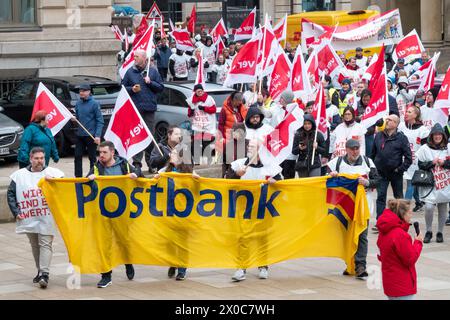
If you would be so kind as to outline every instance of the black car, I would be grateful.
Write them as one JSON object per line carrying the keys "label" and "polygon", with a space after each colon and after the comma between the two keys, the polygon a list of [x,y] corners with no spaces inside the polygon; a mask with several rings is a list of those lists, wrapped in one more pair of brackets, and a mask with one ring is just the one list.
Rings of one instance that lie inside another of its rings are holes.
{"label": "black car", "polygon": [[[4,108],[3,113],[12,119],[18,122],[25,127],[30,123],[31,116],[38,87],[41,81],[74,115],[74,107],[79,98],[78,89],[80,84],[85,83],[89,83],[92,89],[91,92],[95,99],[99,102],[105,122],[102,135],[106,131],[116,100],[121,88],[120,84],[110,79],[100,77],[80,75],[69,77],[36,78],[25,80],[20,83],[3,98],[0,102],[0,107]],[[64,155],[68,153],[75,142],[75,130],[78,128],[76,123],[69,121],[66,125],[55,137],[60,155]]]}

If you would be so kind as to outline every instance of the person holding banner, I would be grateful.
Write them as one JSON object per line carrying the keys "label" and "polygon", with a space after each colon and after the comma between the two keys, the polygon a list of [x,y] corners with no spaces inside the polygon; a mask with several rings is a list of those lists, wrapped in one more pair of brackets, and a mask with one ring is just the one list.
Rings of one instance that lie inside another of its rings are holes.
{"label": "person holding banner", "polygon": [[[316,140],[314,140],[317,128],[314,118],[311,114],[304,114],[304,120],[303,127],[299,128],[295,134],[293,143],[292,154],[298,156],[295,166],[295,170],[297,173],[299,178],[310,177],[316,177],[321,176],[321,157],[329,155],[326,147],[326,143],[324,137],[321,132],[317,132],[317,136]],[[315,153],[314,161],[312,164],[313,153]]]}
{"label": "person holding banner", "polygon": [[[115,145],[110,141],[105,141],[99,144],[99,155],[98,160],[89,173],[88,178],[91,180],[95,180],[99,176],[104,176],[127,175],[132,179],[137,179],[136,169],[129,164],[126,159],[115,155]],[[101,280],[97,284],[97,288],[104,288],[112,284],[112,270],[102,274]],[[126,273],[128,280],[133,280],[135,273],[134,268],[132,264],[126,264]],[[141,173],[140,177],[144,177]]]}
{"label": "person holding banner", "polygon": [[29,159],[30,150],[34,147],[42,147],[45,152],[45,165],[48,166],[51,156],[55,163],[59,162],[59,157],[55,141],[51,131],[47,126],[48,124],[47,111],[41,110],[36,112],[33,118],[33,122],[25,129],[22,137],[17,158],[20,169],[27,167],[30,163],[30,157]]}
{"label": "person holding banner", "polygon": [[418,164],[419,169],[432,172],[434,179],[434,188],[430,191],[430,187],[420,187],[419,191],[421,198],[425,203],[425,209],[426,233],[424,239],[424,243],[429,243],[432,238],[432,225],[435,205],[437,207],[438,213],[438,231],[436,235],[436,242],[440,243],[444,241],[443,234],[443,229],[447,218],[448,206],[450,199],[450,150],[445,132],[441,125],[438,123],[433,126],[428,138],[427,144],[422,146],[417,152]]}
{"label": "person holding banner", "polygon": [[30,242],[35,263],[38,270],[37,276],[33,279],[33,283],[39,283],[40,287],[45,289],[48,285],[49,279],[50,266],[52,257],[52,242],[57,232],[53,218],[46,201],[38,184],[39,180],[45,177],[47,179],[55,177],[62,178],[65,174],[58,169],[45,166],[45,150],[41,147],[33,147],[29,153],[30,165],[15,172],[10,176],[11,180],[7,193],[7,201],[12,214],[16,219],[16,234],[26,234]]}
{"label": "person holding banner", "polygon": [[99,103],[91,96],[91,88],[89,84],[81,84],[79,87],[79,94],[80,98],[75,105],[75,115],[80,124],[76,134],[75,154],[74,158],[75,166],[75,177],[83,177],[82,158],[86,148],[87,149],[91,170],[96,160],[96,150],[101,138],[104,122],[103,116],[101,112]]}
{"label": "person holding banner", "polygon": [[[164,86],[163,81],[157,69],[149,66],[150,61],[147,57],[147,52],[143,50],[136,50],[134,53],[134,59],[135,63],[133,67],[128,69],[122,81],[122,85],[124,86],[143,119],[148,128],[152,132],[154,132],[154,123],[155,113],[157,109],[157,94],[164,90]],[[151,143],[145,150],[140,152],[133,157],[133,166],[140,170],[142,169],[142,160],[145,152],[145,161],[150,169],[150,155],[154,145]]]}
{"label": "person holding banner", "polygon": [[[227,172],[225,178],[230,179],[253,180],[267,180],[268,184],[272,184],[281,179],[281,174],[282,169],[280,166],[272,164],[263,164],[259,157],[259,144],[257,140],[251,140],[248,145],[247,152],[247,157],[239,159],[231,163],[231,167]],[[261,251],[266,252],[268,240],[265,234],[265,230],[258,230],[256,227],[253,234],[257,234],[260,236],[254,240],[261,249]],[[232,280],[238,282],[246,279],[246,269],[237,269],[232,277]],[[268,279],[268,266],[258,266],[259,273],[258,276],[261,279]],[[245,254],[243,248],[239,248],[241,255]],[[259,227],[267,228],[267,225],[262,223]]]}

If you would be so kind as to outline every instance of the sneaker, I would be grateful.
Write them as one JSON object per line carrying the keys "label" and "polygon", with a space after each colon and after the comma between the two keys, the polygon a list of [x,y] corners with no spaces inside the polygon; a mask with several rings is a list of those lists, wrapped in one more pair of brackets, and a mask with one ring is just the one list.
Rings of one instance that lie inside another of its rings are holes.
{"label": "sneaker", "polygon": [[168,276],[169,278],[173,278],[175,276],[176,268],[174,267],[170,267],[168,270]]}
{"label": "sneaker", "polygon": [[443,234],[440,232],[439,231],[436,235],[436,242],[438,243],[442,243],[444,241]]}
{"label": "sneaker", "polygon": [[425,203],[421,202],[417,204],[416,204],[413,210],[413,212],[416,212],[421,211],[424,205],[424,204]]}
{"label": "sneaker", "polygon": [[426,243],[430,243],[430,242],[432,238],[432,233],[433,232],[427,231],[424,238],[423,242]]}
{"label": "sneaker", "polygon": [[259,279],[268,279],[268,267],[260,267],[258,268],[259,270],[259,276],[258,274]]}
{"label": "sneaker", "polygon": [[445,224],[446,226],[450,226],[450,213],[449,211],[449,216],[446,221]]}
{"label": "sneaker", "polygon": [[376,226],[374,226],[374,228],[373,226],[371,230],[374,232],[372,233],[378,233],[379,232]]}
{"label": "sneaker", "polygon": [[361,266],[359,267],[357,267],[355,273],[356,271],[356,278],[358,279],[365,280],[368,276],[368,274],[365,268],[366,267]]}
{"label": "sneaker", "polygon": [[176,278],[177,281],[181,281],[186,279],[186,271],[181,271],[179,270],[177,275]]}
{"label": "sneaker", "polygon": [[242,281],[246,279],[246,270],[244,269],[238,269],[236,271],[232,277],[232,280],[238,282],[238,281]]}
{"label": "sneaker", "polygon": [[40,288],[44,288],[43,289],[47,288],[49,280],[49,276],[48,273],[43,273],[40,277],[38,282],[40,286]]}
{"label": "sneaker", "polygon": [[112,280],[110,275],[102,275],[102,277],[100,281],[98,282],[97,287],[100,288],[105,288],[112,284]]}
{"label": "sneaker", "polygon": [[38,270],[38,274],[33,278],[33,283],[38,283],[40,279],[40,273]]}
{"label": "sneaker", "polygon": [[127,264],[125,265],[126,269],[126,273],[127,277],[129,280],[133,280],[134,276],[135,276],[135,272],[134,268],[132,264]]}

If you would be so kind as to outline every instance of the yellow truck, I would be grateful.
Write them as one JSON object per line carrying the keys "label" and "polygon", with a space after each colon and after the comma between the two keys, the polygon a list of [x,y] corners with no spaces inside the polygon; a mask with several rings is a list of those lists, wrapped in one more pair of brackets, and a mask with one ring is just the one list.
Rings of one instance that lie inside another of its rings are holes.
{"label": "yellow truck", "polygon": [[[317,24],[329,26],[335,26],[337,23],[340,26],[346,25],[360,21],[379,14],[379,12],[374,10],[360,10],[356,11],[325,11],[305,12],[288,16],[287,21],[287,41],[294,47],[300,44],[301,38],[301,30],[302,28],[301,23],[303,17]],[[374,50],[365,50],[364,54],[371,54],[379,48],[369,48]],[[348,57],[354,55],[356,51],[352,50],[351,51],[345,52]],[[369,49],[368,47],[363,49]]]}

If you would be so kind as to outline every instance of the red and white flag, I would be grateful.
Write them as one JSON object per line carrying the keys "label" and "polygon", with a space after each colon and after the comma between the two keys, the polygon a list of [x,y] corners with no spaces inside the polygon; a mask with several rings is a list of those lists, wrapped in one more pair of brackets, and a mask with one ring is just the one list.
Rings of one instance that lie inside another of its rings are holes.
{"label": "red and white flag", "polygon": [[33,109],[31,119],[33,121],[36,112],[42,110],[46,111],[47,115],[48,123],[48,127],[51,131],[54,137],[58,133],[73,116],[71,112],[49,91],[42,82],[39,84]]}
{"label": "red and white flag", "polygon": [[316,50],[314,50],[306,63],[307,77],[308,75],[307,81],[310,81],[311,77],[314,77],[314,86],[317,87],[319,83],[320,79],[319,72],[319,65],[318,58]]}
{"label": "red and white flag", "polygon": [[403,38],[397,45],[393,53],[392,54],[392,58],[396,64],[399,58],[405,59],[405,65],[416,59],[421,57],[421,53],[425,50],[423,45],[415,29],[413,29],[410,33]]}
{"label": "red and white flag", "polygon": [[375,53],[372,58],[369,65],[364,73],[362,77],[362,79],[368,80],[369,81],[371,79],[375,69],[375,64],[378,58],[378,55]]}
{"label": "red and white flag", "polygon": [[[388,89],[387,91],[387,77],[384,59],[381,58],[375,63],[374,72],[370,81],[368,89],[372,92],[372,96],[363,116],[362,115],[361,121],[362,125],[367,128],[375,124],[379,119],[389,115]],[[378,57],[384,57],[385,51],[384,45]]]}
{"label": "red and white flag", "polygon": [[279,123],[271,133],[267,135],[265,140],[261,146],[259,152],[260,159],[263,164],[280,164],[292,153],[293,142],[296,131],[303,125],[303,112],[295,102],[287,106],[288,112],[284,120]]}
{"label": "red and white flag", "polygon": [[287,28],[287,13],[277,24],[273,29],[276,37],[278,41],[281,41],[286,40]]}
{"label": "red and white flag", "polygon": [[303,57],[302,51],[300,46],[298,46],[295,55],[292,66],[291,77],[291,88],[296,98],[300,99],[304,102],[308,96],[312,94],[312,90],[311,85],[309,80],[305,63]]}
{"label": "red and white flag", "polygon": [[333,78],[337,73],[345,67],[341,60],[334,49],[331,45],[330,41],[324,39],[314,50],[313,54],[317,55],[318,63],[319,75],[326,74]]}
{"label": "red and white flag", "polygon": [[258,56],[258,74],[259,78],[270,75],[273,69],[276,59],[277,61],[278,53],[280,47],[268,18],[266,13],[265,23],[264,27],[260,28],[259,36],[262,37],[260,42]]}
{"label": "red and white flag", "polygon": [[185,51],[193,51],[196,49],[195,48],[191,40],[189,32],[185,29],[176,29],[170,33],[171,35],[175,40],[177,49]]}
{"label": "red and white flag", "polygon": [[134,43],[138,43],[144,35],[148,29],[149,27],[147,20],[145,17],[142,17],[140,24],[137,29],[134,41]]}
{"label": "red and white flag", "polygon": [[450,108],[450,69],[449,67],[441,85],[441,87],[435,102],[434,105],[435,108]]}
{"label": "red and white flag", "polygon": [[227,38],[229,37],[227,29],[224,23],[223,19],[222,17],[219,21],[211,31],[210,34],[213,40],[213,43],[216,43],[220,37],[221,38],[223,36]]}
{"label": "red and white flag", "polygon": [[204,68],[203,53],[203,49],[202,49],[199,56],[197,56],[198,62],[197,74],[196,76],[195,85],[200,84],[204,87],[205,87]]}
{"label": "red and white flag", "polygon": [[134,66],[135,61],[134,60],[134,53],[138,50],[143,50],[147,52],[147,57],[153,56],[152,51],[154,47],[153,37],[154,31],[154,22],[147,30],[140,40],[133,45],[133,49],[126,57],[124,62],[119,70],[120,77],[123,79],[126,73],[130,68]]}
{"label": "red and white flag", "polygon": [[152,143],[153,137],[151,133],[134,104],[125,88],[123,86],[119,94],[107,129],[104,138],[114,143],[119,155],[127,159],[127,160],[143,150]]}
{"label": "red and white flag", "polygon": [[196,7],[195,4],[192,8],[191,14],[189,19],[187,29],[190,33],[195,34],[195,26],[197,18],[196,15]]}
{"label": "red and white flag", "polygon": [[428,65],[428,68],[425,69],[419,68],[419,70],[423,71],[423,75],[421,78],[421,82],[419,86],[418,90],[422,90],[426,92],[432,88],[434,87],[434,83],[436,72],[436,63],[440,56],[440,52],[434,54],[433,58],[423,66]]}
{"label": "red and white flag", "polygon": [[242,40],[251,39],[255,28],[256,14],[256,6],[250,13],[249,15],[243,22],[239,28],[235,29],[234,34],[234,41],[238,41]]}
{"label": "red and white flag", "polygon": [[221,37],[219,37],[215,43],[216,51],[216,60],[217,60],[219,55],[222,53],[225,48],[225,45]]}
{"label": "red and white flag", "polygon": [[[122,41],[124,37],[124,36],[121,32],[119,27],[116,25],[111,25],[111,30],[114,32],[116,39]],[[126,31],[125,34],[126,36]]]}
{"label": "red and white flag", "polygon": [[280,97],[281,93],[287,90],[290,90],[291,68],[292,70],[291,63],[285,52],[281,49],[276,60],[273,70],[270,76],[269,87],[269,92],[270,96],[274,101],[278,101],[279,97]]}
{"label": "red and white flag", "polygon": [[320,131],[326,140],[328,135],[327,134],[327,130],[328,124],[327,126],[326,107],[326,99],[322,81],[320,81],[319,88],[315,101],[313,108],[312,115],[314,118],[316,122],[316,127],[319,133]]}
{"label": "red and white flag", "polygon": [[257,60],[260,37],[256,36],[246,43],[240,50],[233,60],[231,66],[224,84],[225,88],[237,83],[255,83],[257,77],[256,73],[257,69]]}

